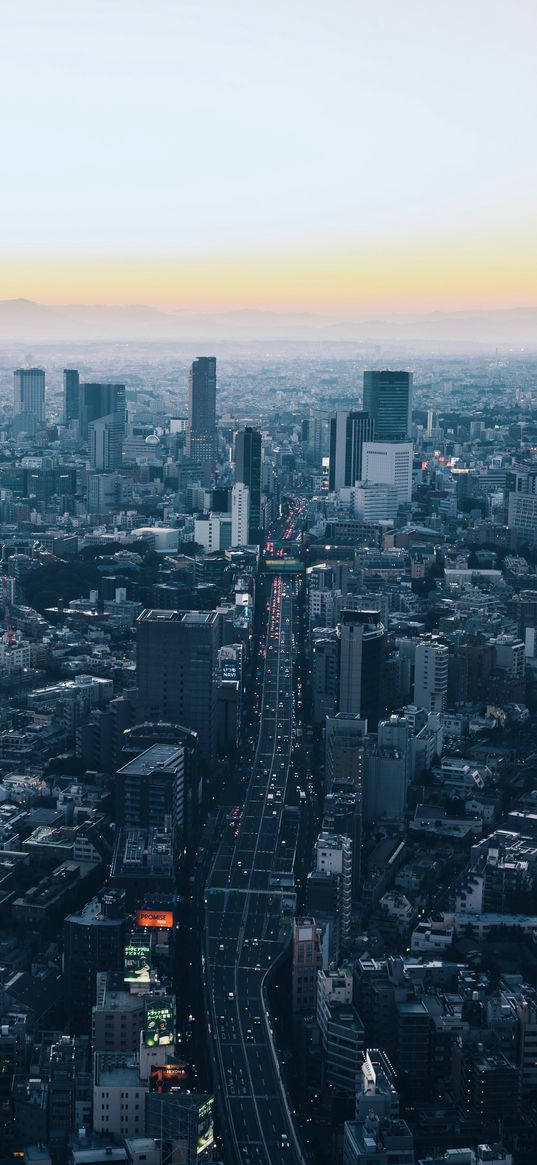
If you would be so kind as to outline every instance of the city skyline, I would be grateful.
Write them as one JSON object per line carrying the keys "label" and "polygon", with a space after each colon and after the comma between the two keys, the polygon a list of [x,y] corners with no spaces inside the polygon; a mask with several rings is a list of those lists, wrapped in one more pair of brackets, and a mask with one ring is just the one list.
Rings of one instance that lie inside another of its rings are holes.
{"label": "city skyline", "polygon": [[[188,3],[94,5],[82,12],[53,0],[45,15],[34,0],[7,14],[2,79],[13,110],[6,132],[3,194],[9,231],[2,250],[2,298],[24,297],[48,303],[146,303],[168,310],[237,309],[390,312],[524,306],[537,302],[535,207],[536,170],[529,145],[536,84],[531,60],[534,13],[525,0],[517,5],[516,21],[502,4],[451,5],[448,12],[428,11],[416,0],[402,9],[390,0],[364,12],[347,0],[312,7],[299,0],[290,8],[278,0],[267,13],[237,0],[223,7],[210,0],[203,11]],[[18,84],[21,58],[25,63],[25,86]]]}

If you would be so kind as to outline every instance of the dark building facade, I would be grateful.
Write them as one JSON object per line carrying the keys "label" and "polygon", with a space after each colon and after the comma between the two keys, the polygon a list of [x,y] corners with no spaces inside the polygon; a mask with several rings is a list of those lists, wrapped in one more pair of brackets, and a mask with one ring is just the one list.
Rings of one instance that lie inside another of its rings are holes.
{"label": "dark building facade", "polygon": [[262,444],[260,431],[251,427],[247,427],[237,432],[235,442],[235,480],[248,486],[250,493],[249,543],[260,541],[261,532],[261,458]]}
{"label": "dark building facade", "polygon": [[96,1001],[96,976],[99,971],[123,971],[126,922],[123,911],[123,895],[111,891],[87,904],[80,913],[68,915],[64,923],[64,954],[65,1016],[68,1027],[75,1034],[86,1034],[91,1030],[92,1009]]}
{"label": "dark building facade", "polygon": [[63,374],[64,406],[64,423],[67,425],[74,421],[78,421],[80,414],[80,382],[79,371],[75,369],[64,369]]}
{"label": "dark building facade", "polygon": [[405,371],[364,371],[363,407],[372,419],[375,441],[404,441],[410,437],[411,431],[412,399],[412,374]]}
{"label": "dark building facade", "polygon": [[146,715],[156,720],[160,718],[180,724],[197,733],[200,759],[209,764],[214,758],[216,743],[216,672],[220,619],[216,611],[207,612],[166,610],[146,610],[139,616],[137,630],[137,678],[140,701]]}
{"label": "dark building facade", "polygon": [[189,373],[188,408],[188,422],[186,446],[187,454],[205,464],[213,461],[216,448],[216,357],[198,357],[191,365]]}

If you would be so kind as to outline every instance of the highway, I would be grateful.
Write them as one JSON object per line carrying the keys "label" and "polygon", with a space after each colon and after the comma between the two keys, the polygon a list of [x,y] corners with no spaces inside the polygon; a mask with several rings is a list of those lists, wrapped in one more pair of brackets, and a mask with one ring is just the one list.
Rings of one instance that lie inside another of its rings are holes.
{"label": "highway", "polygon": [[303,1165],[303,1159],[272,1039],[271,1020],[264,990],[265,977],[289,943],[295,900],[293,869],[298,831],[298,809],[285,807],[293,728],[293,616],[295,583],[277,575],[273,582],[269,605],[259,732],[255,757],[244,806],[232,810],[206,886],[203,958],[209,1032],[220,1112],[225,1128],[223,1139],[227,1161],[248,1165]]}

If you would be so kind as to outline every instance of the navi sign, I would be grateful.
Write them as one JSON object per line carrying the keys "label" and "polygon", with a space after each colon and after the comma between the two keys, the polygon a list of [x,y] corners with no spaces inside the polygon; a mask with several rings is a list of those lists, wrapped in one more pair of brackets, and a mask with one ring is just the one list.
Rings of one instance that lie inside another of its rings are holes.
{"label": "navi sign", "polygon": [[125,971],[124,978],[126,983],[149,983],[150,979],[151,953],[151,947],[149,941],[139,941],[132,939],[126,943],[124,953],[125,963],[124,961]]}
{"label": "navi sign", "polygon": [[214,1141],[214,1135],[213,1112],[214,1098],[210,1097],[205,1103],[201,1105],[198,1111],[198,1123],[197,1154],[198,1156],[210,1149]]}
{"label": "navi sign", "polygon": [[154,1002],[147,1004],[146,1009],[144,1036],[144,1043],[146,1047],[171,1045],[174,1041],[175,1011],[172,1000],[166,997],[157,997]]}
{"label": "navi sign", "polygon": [[236,683],[239,679],[239,669],[236,661],[232,660],[223,660],[221,667],[221,678],[222,682],[231,682]]}

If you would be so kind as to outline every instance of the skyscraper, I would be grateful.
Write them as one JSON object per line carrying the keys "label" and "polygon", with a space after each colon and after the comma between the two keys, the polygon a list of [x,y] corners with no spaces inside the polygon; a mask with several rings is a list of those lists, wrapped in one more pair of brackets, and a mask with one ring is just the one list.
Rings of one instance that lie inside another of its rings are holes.
{"label": "skyscraper", "polygon": [[436,642],[421,642],[416,645],[415,663],[414,703],[427,711],[443,711],[445,707],[448,683],[448,668],[449,652],[447,646]]}
{"label": "skyscraper", "polygon": [[186,449],[188,456],[205,464],[213,462],[216,450],[216,357],[199,357],[192,363],[189,374],[188,418]]}
{"label": "skyscraper", "polygon": [[232,546],[239,546],[248,545],[249,541],[250,517],[250,494],[249,487],[241,483],[235,483],[232,489]]}
{"label": "skyscraper", "polygon": [[339,689],[339,712],[350,713],[368,720],[369,729],[375,729],[379,719],[381,708],[382,667],[385,643],[385,633],[379,610],[361,611],[342,611],[340,628]]}
{"label": "skyscraper", "polygon": [[235,482],[245,484],[250,489],[249,543],[260,541],[261,532],[261,451],[262,447],[260,431],[251,427],[247,427],[237,432],[235,440]]}
{"label": "skyscraper", "polygon": [[29,368],[25,369],[17,369],[14,373],[14,415],[25,414],[37,424],[43,423],[45,419],[45,370],[37,368]]}
{"label": "skyscraper", "polygon": [[200,758],[208,762],[214,758],[216,742],[216,679],[220,618],[217,612],[183,612],[171,610],[144,610],[138,620],[136,645],[137,679],[140,701],[148,718],[165,720],[184,725],[198,734]]}
{"label": "skyscraper", "polygon": [[412,442],[379,441],[365,441],[362,451],[362,480],[370,485],[385,485],[394,487],[397,493],[397,499],[398,505],[404,505],[411,501],[412,489],[413,448]]}
{"label": "skyscraper", "polygon": [[80,435],[83,440],[87,440],[89,433],[89,423],[116,413],[119,417],[125,431],[125,385],[113,383],[88,383],[80,383],[79,390],[79,403]]}
{"label": "skyscraper", "polygon": [[410,437],[412,408],[412,374],[405,371],[391,371],[364,371],[364,389],[363,400],[364,408],[371,418],[373,423],[375,441],[405,441]]}
{"label": "skyscraper", "polygon": [[330,492],[353,485],[362,478],[362,452],[364,443],[373,440],[373,425],[369,414],[364,411],[350,411],[340,410],[332,418],[330,424],[329,487]]}
{"label": "skyscraper", "polygon": [[88,426],[88,441],[90,465],[91,469],[101,472],[109,472],[120,468],[122,464],[122,451],[125,428],[124,418],[121,413],[115,412],[91,421]]}
{"label": "skyscraper", "polygon": [[78,1034],[87,1034],[91,1026],[92,1009],[96,1001],[96,977],[98,971],[122,971],[124,959],[124,941],[126,930],[126,922],[124,914],[124,894],[109,890],[85,905],[80,912],[66,917],[64,924],[64,967],[66,1016],[71,1030]]}
{"label": "skyscraper", "polygon": [[65,425],[69,425],[72,421],[79,421],[80,409],[80,381],[78,369],[64,369],[63,376],[64,398],[64,421]]}

